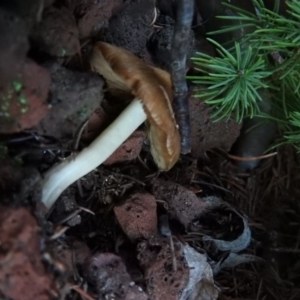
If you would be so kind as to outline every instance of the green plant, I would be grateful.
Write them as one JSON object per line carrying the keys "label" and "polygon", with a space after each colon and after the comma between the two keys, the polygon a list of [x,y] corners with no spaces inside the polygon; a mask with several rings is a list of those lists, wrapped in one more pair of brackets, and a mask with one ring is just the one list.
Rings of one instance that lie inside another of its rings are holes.
{"label": "green plant", "polygon": [[[223,118],[228,118],[233,112],[236,116],[236,120],[240,122],[243,118],[256,116],[264,118],[270,118],[276,120],[283,133],[284,140],[280,143],[292,143],[300,150],[300,23],[300,1],[296,0],[285,1],[288,7],[287,16],[279,14],[279,0],[275,1],[274,9],[270,10],[265,7],[263,0],[252,0],[255,9],[255,13],[248,12],[224,2],[224,5],[235,12],[235,16],[222,16],[218,18],[236,21],[236,25],[231,25],[209,34],[212,38],[216,34],[227,34],[238,29],[249,27],[253,28],[229,49],[227,50],[210,39],[217,47],[218,57],[213,57],[199,53],[193,59],[198,68],[199,75],[187,78],[200,85],[196,96],[203,98],[205,102],[213,107],[214,111],[213,115],[217,121]],[[262,113],[260,110],[261,92],[265,88],[272,96],[272,105],[273,109],[271,114]]]}
{"label": "green plant", "polygon": [[[207,104],[214,105],[216,109],[212,116],[217,117],[217,121],[225,117],[230,117],[233,112],[235,113],[237,122],[241,122],[245,116],[253,116],[259,112],[259,108],[257,100],[262,100],[257,90],[260,88],[267,88],[268,86],[263,80],[270,76],[271,72],[267,71],[265,65],[265,59],[255,50],[249,46],[247,51],[241,51],[241,47],[239,43],[235,42],[235,52],[232,54],[213,40],[207,39],[217,46],[217,51],[220,57],[213,57],[199,52],[197,57],[192,59],[199,68],[195,69],[207,75],[199,76],[188,76],[193,82],[203,86],[202,89],[200,86],[199,92],[196,96],[205,98]],[[208,84],[208,88],[204,87]]]}

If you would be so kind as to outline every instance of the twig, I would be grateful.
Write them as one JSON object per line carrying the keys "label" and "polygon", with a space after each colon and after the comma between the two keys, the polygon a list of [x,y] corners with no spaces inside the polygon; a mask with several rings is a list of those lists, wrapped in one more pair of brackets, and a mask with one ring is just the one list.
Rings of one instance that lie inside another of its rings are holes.
{"label": "twig", "polygon": [[117,176],[125,178],[135,182],[136,183],[141,185],[143,186],[147,185],[145,183],[131,176],[119,173],[118,173],[111,171],[105,170],[107,171],[111,174],[115,176]]}
{"label": "twig", "polygon": [[194,9],[194,0],[177,0],[177,13],[172,44],[171,63],[171,72],[173,87],[174,99],[173,103],[176,120],[179,126],[179,130],[181,137],[181,153],[185,154],[189,153],[191,148],[190,131],[190,123],[188,99],[188,90],[185,75],[186,77],[186,59],[188,47],[188,41],[190,33]]}
{"label": "twig", "polygon": [[154,25],[157,19],[158,13],[157,14],[157,9],[155,6],[154,11],[154,16],[152,21],[149,26],[150,27]]}
{"label": "twig", "polygon": [[66,227],[62,227],[59,231],[55,233],[50,237],[49,238],[50,241],[56,240],[57,239],[65,233],[69,228],[68,226],[64,226]]}
{"label": "twig", "polygon": [[229,154],[227,154],[228,158],[230,158],[234,160],[241,161],[252,161],[264,159],[277,155],[277,152],[274,152],[272,153],[260,156],[250,157],[242,157]]}
{"label": "twig", "polygon": [[84,196],[84,195],[81,183],[81,179],[77,180],[77,186],[79,193],[80,197],[83,198]]}
{"label": "twig", "polygon": [[96,214],[92,211],[84,207],[78,206],[80,210],[84,211],[90,214],[94,215]]}
{"label": "twig", "polygon": [[233,193],[229,190],[221,186],[219,186],[215,184],[209,183],[204,181],[198,180],[192,180],[192,183],[197,183],[201,185],[204,185],[214,187],[218,189],[222,190],[231,194]]}
{"label": "twig", "polygon": [[259,285],[259,288],[258,288],[256,300],[259,300],[260,295],[263,281],[261,278]]}
{"label": "twig", "polygon": [[[76,137],[74,142],[74,146],[73,147],[74,151],[77,151],[78,149],[80,140],[83,133],[83,132],[88,124],[89,123],[89,119],[88,119],[84,121],[79,128],[77,134],[76,132]],[[84,196],[82,187],[80,179],[77,181],[77,185],[80,196],[82,197]]]}
{"label": "twig", "polygon": [[78,209],[72,212],[72,213],[65,217],[61,220],[58,222],[57,221],[57,225],[61,225],[66,222],[68,221],[77,215],[81,210],[82,209]]}
{"label": "twig", "polygon": [[82,296],[84,298],[88,300],[95,300],[95,298],[94,298],[89,295],[83,290],[78,286],[71,286],[71,290],[72,289]]}
{"label": "twig", "polygon": [[280,253],[294,253],[298,254],[300,253],[300,249],[296,249],[284,248],[268,248],[270,251]]}
{"label": "twig", "polygon": [[42,18],[42,16],[44,8],[44,0],[40,0],[39,3],[38,11],[37,12],[36,16],[36,20],[38,23],[41,22]]}
{"label": "twig", "polygon": [[79,128],[77,133],[76,136],[74,143],[74,147],[73,145],[75,151],[79,150],[78,149],[79,144],[82,134],[89,122],[89,119],[88,119],[84,121]]}
{"label": "twig", "polygon": [[176,272],[177,270],[177,263],[175,255],[175,252],[173,240],[172,236],[169,237],[170,241],[170,247],[172,255],[172,259],[173,271]]}

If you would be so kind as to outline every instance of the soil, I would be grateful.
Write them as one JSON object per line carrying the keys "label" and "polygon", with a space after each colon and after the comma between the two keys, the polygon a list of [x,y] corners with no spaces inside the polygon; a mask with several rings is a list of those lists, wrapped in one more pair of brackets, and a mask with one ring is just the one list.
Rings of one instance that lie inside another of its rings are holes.
{"label": "soil", "polygon": [[26,58],[26,55],[29,49],[29,43],[27,37],[28,32],[26,29],[24,21],[19,17],[15,14],[2,8],[0,10],[0,30],[1,35],[0,48],[1,53],[0,62],[0,69],[1,89],[3,89],[6,84],[15,79],[19,72]]}
{"label": "soil", "polygon": [[[189,104],[191,119],[191,153],[180,157],[176,165],[168,172],[159,172],[151,156],[146,126],[142,125],[100,166],[77,181],[64,191],[50,212],[42,202],[42,181],[47,170],[71,155],[76,161],[76,154],[90,144],[113,122],[128,103],[127,98],[113,96],[106,88],[106,81],[90,70],[88,59],[91,48],[96,41],[104,41],[129,50],[148,64],[168,70],[169,66],[174,25],[175,6],[164,0],[75,0],[23,1],[1,1],[0,8],[0,281],[0,299],[16,300],[89,299],[149,300],[244,299],[299,299],[299,251],[299,156],[291,147],[283,147],[273,156],[261,161],[259,167],[251,171],[241,172],[229,152],[241,132],[241,126],[232,119],[215,122],[211,117],[211,108],[200,98],[195,97],[196,87],[189,84]],[[192,73],[197,72],[190,59],[198,50],[215,56],[215,48],[205,40],[200,14],[196,11],[189,43],[186,70]],[[219,244],[228,247],[237,243],[246,245],[241,252],[220,249]]]}

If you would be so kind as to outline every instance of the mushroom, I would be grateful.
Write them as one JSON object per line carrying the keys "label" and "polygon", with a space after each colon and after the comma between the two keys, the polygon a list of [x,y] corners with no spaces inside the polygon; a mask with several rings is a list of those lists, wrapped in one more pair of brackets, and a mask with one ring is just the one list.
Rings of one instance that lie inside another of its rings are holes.
{"label": "mushroom", "polygon": [[45,173],[42,182],[42,201],[49,210],[62,192],[70,185],[103,163],[137,128],[146,120],[151,152],[155,162],[161,171],[167,171],[173,167],[180,155],[180,136],[175,120],[171,104],[172,94],[172,89],[170,75],[164,71],[150,66],[128,51],[103,42],[99,42],[94,46],[90,61],[91,68],[105,78],[112,93],[121,91],[132,95],[134,99],[108,128],[101,133],[91,144],[75,156],[71,155]]}

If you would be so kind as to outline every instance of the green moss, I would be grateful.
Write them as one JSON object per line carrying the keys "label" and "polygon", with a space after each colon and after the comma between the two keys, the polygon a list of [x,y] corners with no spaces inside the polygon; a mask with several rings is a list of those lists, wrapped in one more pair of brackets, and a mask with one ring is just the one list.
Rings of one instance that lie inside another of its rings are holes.
{"label": "green moss", "polygon": [[77,111],[78,118],[79,117],[83,119],[87,118],[89,115],[89,110],[86,106]]}
{"label": "green moss", "polygon": [[21,113],[26,113],[28,111],[28,107],[23,107],[25,108],[21,108]]}
{"label": "green moss", "polygon": [[20,92],[23,86],[21,82],[17,81],[14,81],[13,83],[13,87],[16,92]]}
{"label": "green moss", "polygon": [[23,159],[21,158],[14,158],[14,160],[13,160],[16,165],[22,166],[24,163]]}
{"label": "green moss", "polygon": [[1,106],[1,110],[3,111],[7,111],[9,109],[10,103],[8,102],[4,102]]}
{"label": "green moss", "polygon": [[1,98],[6,101],[10,100],[11,99],[12,99],[14,92],[11,88],[10,90],[9,90],[3,95],[1,95]]}
{"label": "green moss", "polygon": [[66,56],[67,51],[63,48],[62,48],[60,52],[60,56],[62,57]]}
{"label": "green moss", "polygon": [[23,104],[27,104],[27,98],[22,94],[20,94],[19,99],[20,103]]}
{"label": "green moss", "polygon": [[0,159],[4,160],[10,160],[15,166],[21,166],[25,163],[24,162],[22,158],[15,158],[11,161],[11,159],[8,153],[8,149],[5,143],[1,142],[0,145]]}

